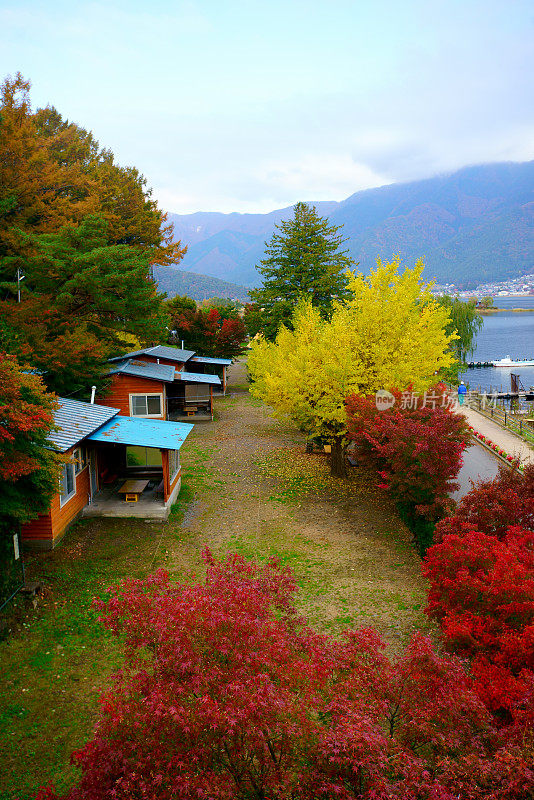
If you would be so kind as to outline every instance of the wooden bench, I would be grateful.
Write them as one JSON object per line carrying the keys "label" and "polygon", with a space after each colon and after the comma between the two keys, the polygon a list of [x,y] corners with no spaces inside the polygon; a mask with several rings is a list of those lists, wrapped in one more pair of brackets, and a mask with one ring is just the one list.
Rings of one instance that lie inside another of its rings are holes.
{"label": "wooden bench", "polygon": [[198,409],[199,408],[195,405],[196,406],[186,406],[185,412],[186,411],[186,416],[191,416],[197,413]]}

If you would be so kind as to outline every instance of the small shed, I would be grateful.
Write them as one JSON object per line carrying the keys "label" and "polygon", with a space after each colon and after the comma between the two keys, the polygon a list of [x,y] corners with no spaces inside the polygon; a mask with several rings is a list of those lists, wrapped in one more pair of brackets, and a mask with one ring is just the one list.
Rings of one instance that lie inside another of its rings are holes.
{"label": "small shed", "polygon": [[174,383],[167,387],[167,403],[168,415],[176,417],[182,415],[191,416],[203,413],[211,418],[213,417],[213,388],[221,386],[221,379],[216,375],[182,371],[176,371]]}

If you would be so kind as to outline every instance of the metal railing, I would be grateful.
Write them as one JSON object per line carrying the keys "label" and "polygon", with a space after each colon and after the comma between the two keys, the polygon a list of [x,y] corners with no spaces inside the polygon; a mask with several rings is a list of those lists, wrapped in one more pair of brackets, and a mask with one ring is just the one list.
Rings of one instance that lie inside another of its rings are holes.
{"label": "metal railing", "polygon": [[534,417],[527,416],[529,413],[529,409],[524,409],[522,414],[520,409],[507,408],[503,405],[499,405],[491,400],[491,395],[486,395],[475,392],[469,392],[466,399],[466,405],[477,411],[489,419],[491,419],[502,427],[513,432],[529,444],[534,444]]}

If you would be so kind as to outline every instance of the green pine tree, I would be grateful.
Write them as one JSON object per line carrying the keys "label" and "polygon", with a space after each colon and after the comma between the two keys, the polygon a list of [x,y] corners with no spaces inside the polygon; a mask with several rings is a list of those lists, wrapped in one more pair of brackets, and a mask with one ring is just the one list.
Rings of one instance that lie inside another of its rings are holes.
{"label": "green pine tree", "polygon": [[291,329],[292,316],[297,302],[303,297],[311,299],[312,305],[318,308],[324,318],[328,318],[332,310],[333,301],[346,297],[347,278],[343,273],[355,263],[342,248],[346,241],[340,232],[342,226],[330,226],[327,219],[319,216],[314,206],[299,202],[295,205],[293,218],[276,225],[277,231],[266,245],[265,257],[257,268],[264,278],[262,287],[249,293],[252,299],[262,310],[262,331],[266,338],[273,340],[282,324]]}

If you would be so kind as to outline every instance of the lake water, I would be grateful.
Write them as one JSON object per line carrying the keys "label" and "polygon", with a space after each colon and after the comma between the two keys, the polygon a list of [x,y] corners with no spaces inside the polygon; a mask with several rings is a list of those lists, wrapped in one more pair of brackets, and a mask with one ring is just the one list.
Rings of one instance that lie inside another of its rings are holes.
{"label": "lake water", "polygon": [[[475,361],[488,361],[500,359],[509,356],[516,359],[534,358],[534,296],[526,297],[496,297],[494,301],[496,307],[506,309],[497,313],[484,315],[484,323],[477,336],[475,353],[468,359]],[[468,370],[460,377],[473,389],[480,388],[487,391],[494,390],[510,390],[510,373],[518,373],[524,388],[534,387],[534,368],[522,368],[481,368]],[[527,312],[513,312],[514,307],[533,309]]]}
{"label": "lake water", "polygon": [[[534,358],[534,296],[520,297],[494,297],[495,306],[506,310],[493,314],[483,315],[484,323],[477,336],[475,353],[468,360],[485,361],[495,360],[508,356],[519,359],[524,358]],[[467,449],[464,454],[464,463],[457,478],[461,488],[451,496],[458,501],[470,490],[473,481],[493,479],[497,474],[500,462],[481,446],[475,444]],[[467,370],[461,377],[471,388],[475,389],[479,387],[483,390],[510,390],[510,373],[518,374],[524,387],[534,386],[534,368],[480,368]],[[514,312],[512,308],[522,308],[533,309],[528,312]]]}

